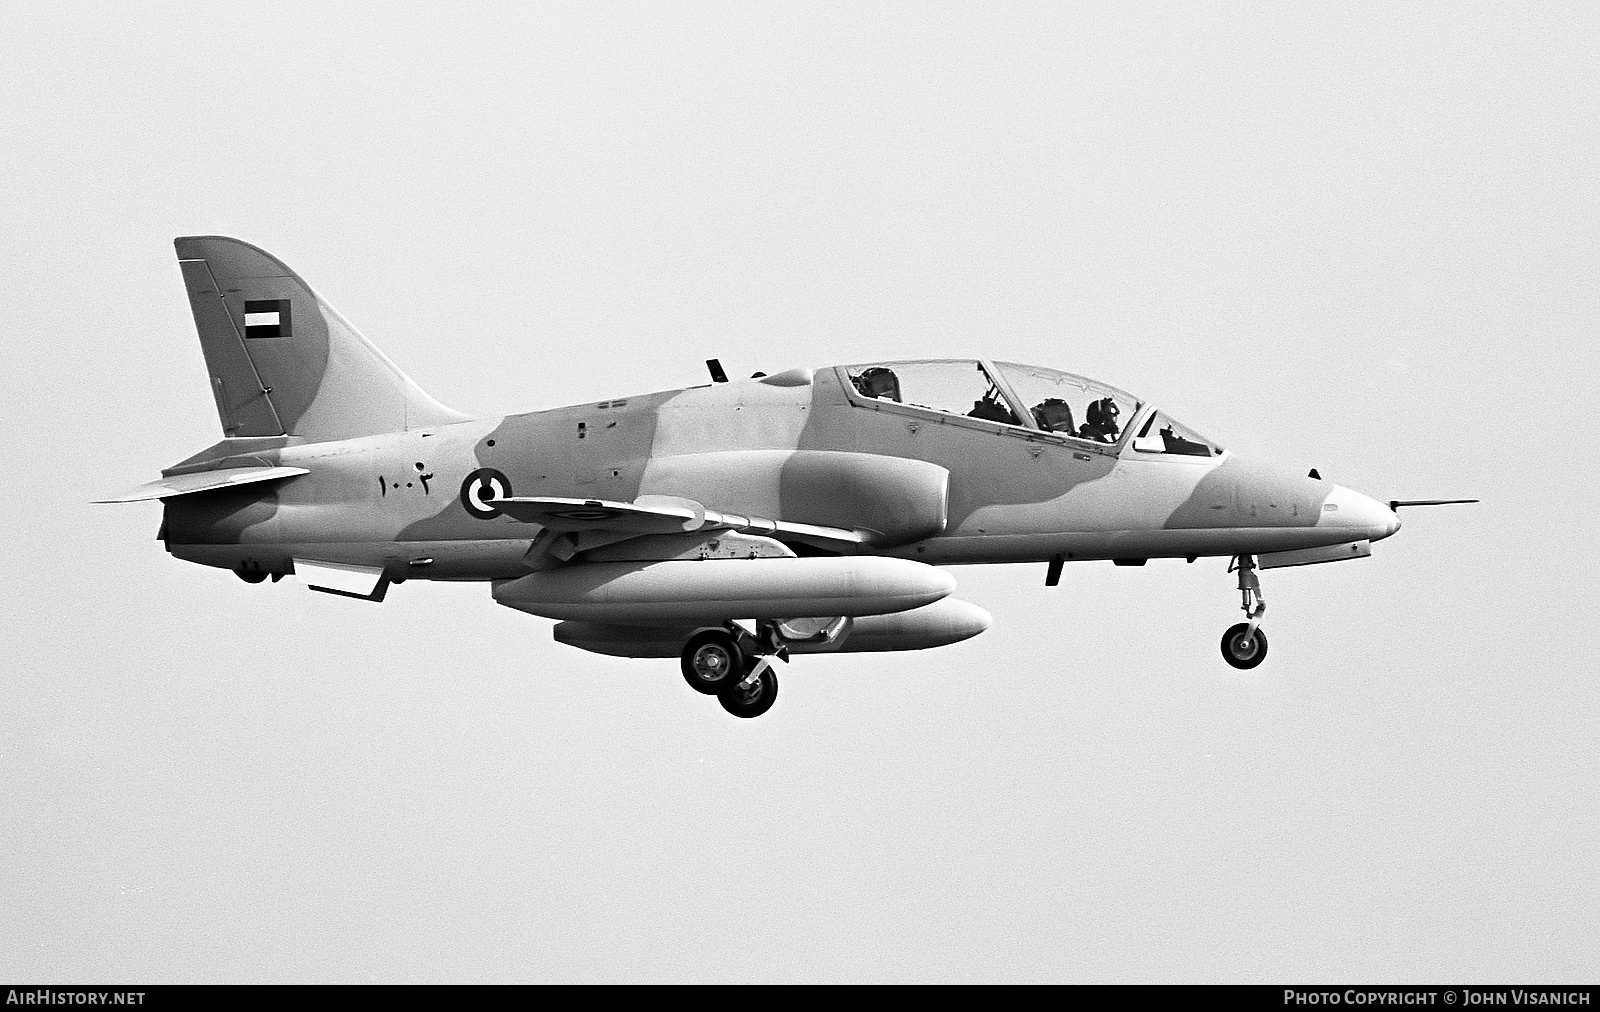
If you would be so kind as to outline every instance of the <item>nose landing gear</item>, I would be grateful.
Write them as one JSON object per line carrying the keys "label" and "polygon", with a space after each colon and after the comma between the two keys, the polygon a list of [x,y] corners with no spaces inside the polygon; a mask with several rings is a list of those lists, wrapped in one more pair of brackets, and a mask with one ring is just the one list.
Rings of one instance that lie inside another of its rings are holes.
{"label": "nose landing gear", "polygon": [[1242,598],[1242,607],[1248,621],[1230,627],[1221,639],[1221,650],[1224,660],[1236,669],[1248,670],[1260,664],[1267,654],[1268,645],[1266,636],[1258,626],[1266,608],[1256,571],[1256,561],[1252,555],[1242,554],[1234,558],[1229,570],[1239,572],[1238,585]]}

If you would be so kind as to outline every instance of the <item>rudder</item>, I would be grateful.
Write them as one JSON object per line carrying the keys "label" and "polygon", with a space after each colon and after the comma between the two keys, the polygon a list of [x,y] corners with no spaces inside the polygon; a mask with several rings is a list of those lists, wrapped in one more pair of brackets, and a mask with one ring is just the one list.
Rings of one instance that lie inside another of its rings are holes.
{"label": "rudder", "polygon": [[317,442],[460,422],[469,419],[432,399],[280,260],[249,243],[223,236],[177,237],[175,244],[225,437],[292,435]]}

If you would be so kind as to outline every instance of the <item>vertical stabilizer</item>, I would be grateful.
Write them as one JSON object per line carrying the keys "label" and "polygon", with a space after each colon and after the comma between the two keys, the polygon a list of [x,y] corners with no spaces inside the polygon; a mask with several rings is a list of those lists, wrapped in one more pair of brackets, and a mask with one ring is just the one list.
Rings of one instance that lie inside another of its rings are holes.
{"label": "vertical stabilizer", "polygon": [[467,417],[438,403],[415,384],[284,263],[253,245],[226,236],[197,236],[174,240],[225,436],[238,437],[290,434],[316,442],[465,421]]}

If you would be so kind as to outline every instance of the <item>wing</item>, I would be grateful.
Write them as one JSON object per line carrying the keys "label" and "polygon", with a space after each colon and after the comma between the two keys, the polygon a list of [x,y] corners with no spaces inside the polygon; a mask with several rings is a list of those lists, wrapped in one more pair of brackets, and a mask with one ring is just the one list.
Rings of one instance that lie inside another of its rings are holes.
{"label": "wing", "polygon": [[228,468],[168,476],[144,484],[113,497],[94,501],[98,503],[115,503],[159,499],[236,486],[250,483],[280,479],[310,473],[307,468],[274,466]]}
{"label": "wing", "polygon": [[560,533],[607,532],[636,536],[701,532],[708,533],[723,530],[760,536],[786,536],[848,552],[868,539],[862,531],[772,520],[710,511],[694,500],[662,496],[645,496],[633,503],[553,497],[512,497],[493,501],[495,508],[519,521],[536,524]]}

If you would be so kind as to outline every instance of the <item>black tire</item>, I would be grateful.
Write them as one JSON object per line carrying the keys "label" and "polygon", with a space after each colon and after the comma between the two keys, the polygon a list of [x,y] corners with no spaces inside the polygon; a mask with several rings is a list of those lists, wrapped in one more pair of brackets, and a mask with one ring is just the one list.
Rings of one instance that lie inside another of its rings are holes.
{"label": "black tire", "polygon": [[775,671],[769,667],[755,683],[747,688],[741,688],[737,683],[718,695],[719,701],[725,710],[736,717],[751,718],[764,714],[773,706],[779,688]]}
{"label": "black tire", "polygon": [[260,570],[239,568],[233,571],[243,581],[249,584],[259,584],[266,580],[268,575],[266,572]]}
{"label": "black tire", "polygon": [[1225,661],[1236,669],[1247,670],[1258,666],[1264,659],[1268,651],[1268,642],[1263,630],[1258,627],[1252,636],[1245,638],[1250,629],[1248,623],[1239,623],[1227,630],[1221,640],[1221,651]]}
{"label": "black tire", "polygon": [[710,629],[696,634],[689,639],[681,655],[681,670],[688,684],[701,693],[715,695],[742,679],[747,670],[743,654],[733,636],[724,630]]}

